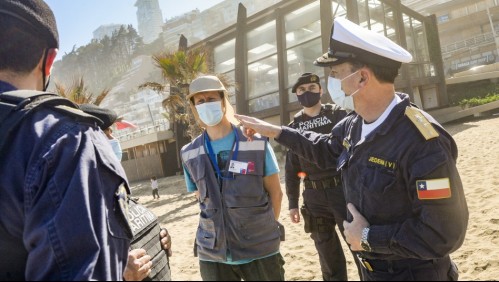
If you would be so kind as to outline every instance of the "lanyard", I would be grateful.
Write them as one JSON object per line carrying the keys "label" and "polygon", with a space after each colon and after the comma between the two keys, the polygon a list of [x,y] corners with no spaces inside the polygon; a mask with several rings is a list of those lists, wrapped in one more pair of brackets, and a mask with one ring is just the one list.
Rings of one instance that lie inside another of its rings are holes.
{"label": "lanyard", "polygon": [[[214,167],[219,178],[226,180],[235,180],[234,176],[230,177],[225,177],[223,176],[217,163],[215,154],[211,145],[211,141],[206,131],[204,133],[205,142],[208,150],[208,154],[213,166]],[[239,136],[234,126],[233,128],[233,132],[235,136],[235,149],[232,155],[232,159],[230,160],[237,160],[239,145]]]}

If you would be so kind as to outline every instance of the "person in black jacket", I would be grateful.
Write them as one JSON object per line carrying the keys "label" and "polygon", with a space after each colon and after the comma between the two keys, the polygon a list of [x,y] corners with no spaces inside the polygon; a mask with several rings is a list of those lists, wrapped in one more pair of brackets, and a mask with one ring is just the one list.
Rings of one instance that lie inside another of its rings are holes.
{"label": "person in black jacket", "polygon": [[[324,281],[344,281],[348,280],[345,256],[338,236],[335,229],[336,224],[343,234],[343,227],[342,223],[346,218],[346,205],[341,184],[341,175],[334,168],[328,169],[323,169],[288,150],[286,155],[285,176],[285,182],[289,205],[290,218],[293,223],[299,223],[301,219],[298,206],[300,194],[300,181],[303,179],[305,189],[303,193],[304,202],[301,208],[306,233],[310,233],[318,252],[323,277]],[[293,121],[287,126],[302,131],[309,130],[320,133],[329,134],[337,123],[346,116],[346,111],[334,104],[321,104],[321,98],[323,93],[319,78],[316,74],[304,73],[296,82],[292,88],[292,92],[297,94],[297,99],[304,108],[295,115]]]}

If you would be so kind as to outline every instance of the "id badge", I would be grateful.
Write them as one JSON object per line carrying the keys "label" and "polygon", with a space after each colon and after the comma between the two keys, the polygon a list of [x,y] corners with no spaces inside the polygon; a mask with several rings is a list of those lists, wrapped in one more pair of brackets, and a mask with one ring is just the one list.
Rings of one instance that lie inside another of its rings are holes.
{"label": "id badge", "polygon": [[230,162],[229,168],[229,172],[241,174],[247,174],[248,164],[249,163],[232,160]]}

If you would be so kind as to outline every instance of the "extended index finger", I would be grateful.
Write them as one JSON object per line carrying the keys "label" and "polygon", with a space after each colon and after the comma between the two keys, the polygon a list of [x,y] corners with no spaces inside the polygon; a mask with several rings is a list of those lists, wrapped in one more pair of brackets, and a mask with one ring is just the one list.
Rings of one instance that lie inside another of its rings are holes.
{"label": "extended index finger", "polygon": [[362,216],[353,204],[349,203],[348,202],[347,207],[348,209],[351,214],[352,214],[353,218],[354,219],[360,216]]}

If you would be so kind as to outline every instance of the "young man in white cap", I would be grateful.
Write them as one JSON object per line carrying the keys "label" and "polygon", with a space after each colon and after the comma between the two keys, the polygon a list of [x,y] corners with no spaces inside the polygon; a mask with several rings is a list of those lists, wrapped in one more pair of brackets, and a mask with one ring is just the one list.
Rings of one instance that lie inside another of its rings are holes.
{"label": "young man in white cap", "polygon": [[267,138],[256,138],[250,143],[238,128],[231,121],[235,121],[232,108],[227,98],[228,93],[220,80],[215,76],[206,75],[197,78],[191,82],[187,99],[200,126],[204,128],[204,132],[181,150],[186,182],[188,191],[197,193],[201,212],[196,236],[195,249],[200,260],[200,270],[202,279],[206,281],[275,280],[284,280],[284,261],[279,251],[281,230],[277,221],[281,210],[282,193],[279,180],[277,161]]}
{"label": "young man in white cap", "polygon": [[330,41],[329,52],[316,61],[316,65],[329,66],[331,70],[328,80],[328,90],[334,102],[347,110],[355,110],[335,127],[329,136],[308,132],[301,133],[286,127],[277,127],[251,117],[237,116],[246,128],[246,134],[257,132],[273,138],[306,159],[313,160],[321,167],[337,167],[341,172],[348,212],[348,221],[344,222],[346,239],[353,251],[359,251],[359,259],[363,267],[363,280],[455,280],[458,276],[457,269],[449,255],[460,247],[464,241],[469,215],[461,181],[456,167],[457,147],[452,137],[430,116],[410,103],[408,95],[394,92],[394,82],[401,64],[410,62],[413,58],[408,52],[384,36],[361,27],[345,19],[336,19],[333,24]]}
{"label": "young man in white cap", "polygon": [[[288,197],[291,223],[300,223],[300,209],[303,219],[306,233],[311,233],[310,237],[313,239],[319,256],[322,274],[324,281],[344,281],[348,280],[345,255],[338,235],[335,229],[337,224],[343,237],[343,222],[346,218],[346,205],[341,183],[341,174],[334,168],[324,169],[288,150],[286,155],[285,176],[286,193]],[[321,99],[323,92],[320,82],[320,78],[314,73],[303,73],[292,87],[292,93],[296,93],[297,99],[304,108],[295,115],[293,121],[287,126],[302,131],[307,130],[326,134],[331,132],[333,127],[346,116],[346,111],[334,104],[322,104]],[[298,208],[300,193],[300,181],[303,177],[304,185],[302,209]]]}

